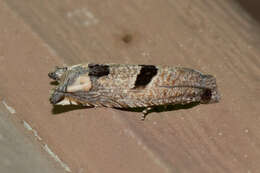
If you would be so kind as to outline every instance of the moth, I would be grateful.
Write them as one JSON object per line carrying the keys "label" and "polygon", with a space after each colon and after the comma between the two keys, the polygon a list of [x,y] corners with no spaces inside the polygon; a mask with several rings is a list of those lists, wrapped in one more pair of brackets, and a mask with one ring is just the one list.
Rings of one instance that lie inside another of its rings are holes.
{"label": "moth", "polygon": [[205,104],[219,102],[220,98],[220,95],[217,88],[216,78],[211,75],[205,74],[193,69],[182,67],[175,67],[159,65],[140,65],[118,64],[103,64],[87,63],[72,66],[62,67],[57,67],[54,71],[49,73],[48,76],[59,83],[53,90],[50,98],[50,102],[55,105],[81,105],[93,107],[129,108],[144,108],[142,119],[147,115],[148,111],[157,106],[164,105],[187,104],[193,102]]}

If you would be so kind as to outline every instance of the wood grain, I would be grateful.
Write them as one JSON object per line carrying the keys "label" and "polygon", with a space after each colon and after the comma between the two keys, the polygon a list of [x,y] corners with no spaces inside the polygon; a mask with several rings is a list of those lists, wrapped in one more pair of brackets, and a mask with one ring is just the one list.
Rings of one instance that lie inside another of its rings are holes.
{"label": "wood grain", "polygon": [[[170,0],[166,1],[148,0],[129,1],[111,0],[97,1],[93,0],[61,1],[19,0],[1,0],[0,19],[3,27],[0,32],[1,72],[0,96],[6,99],[16,110],[18,119],[30,122],[44,140],[71,168],[75,172],[175,172],[257,172],[260,168],[260,121],[259,117],[260,89],[259,26],[235,0],[226,1],[222,0],[212,1]],[[110,109],[83,109],[54,114],[48,101],[50,85],[47,73],[57,65],[82,63],[83,62],[94,62],[101,63],[105,62],[143,64],[162,64],[191,67],[216,76],[222,99],[220,104],[202,105],[189,109],[150,114],[144,122],[140,121],[140,114],[133,112],[126,112]]]}

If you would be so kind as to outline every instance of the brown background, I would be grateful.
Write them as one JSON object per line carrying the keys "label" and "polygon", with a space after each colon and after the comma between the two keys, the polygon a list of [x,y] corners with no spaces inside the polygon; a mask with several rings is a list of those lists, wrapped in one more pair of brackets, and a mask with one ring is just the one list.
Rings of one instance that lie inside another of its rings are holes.
{"label": "brown background", "polygon": [[[260,98],[260,41],[259,16],[254,10],[257,5],[248,1],[216,0],[218,1],[190,0],[170,0],[166,1],[150,0],[125,1],[119,0],[76,0],[53,1],[49,0],[0,0],[0,98],[4,100],[16,110],[15,118],[17,122],[24,120],[30,124],[57,155],[76,173],[117,172],[130,173],[157,172],[256,172],[260,171]],[[48,98],[52,87],[46,74],[56,66],[69,65],[84,62],[103,62],[143,64],[164,64],[190,67],[216,76],[222,99],[219,104],[201,105],[190,109],[149,114],[146,121],[140,121],[140,113],[128,112],[105,108],[97,109],[82,109],[53,114]]]}

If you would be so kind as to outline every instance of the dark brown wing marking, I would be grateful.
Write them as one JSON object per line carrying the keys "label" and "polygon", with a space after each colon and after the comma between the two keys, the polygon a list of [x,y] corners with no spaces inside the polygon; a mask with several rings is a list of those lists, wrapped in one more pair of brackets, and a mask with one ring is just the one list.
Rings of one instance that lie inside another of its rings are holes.
{"label": "dark brown wing marking", "polygon": [[158,70],[155,66],[151,65],[138,65],[142,67],[139,74],[138,75],[136,79],[134,89],[139,88],[145,87],[148,83],[149,84],[153,77],[157,75]]}
{"label": "dark brown wing marking", "polygon": [[109,73],[109,67],[108,65],[94,64],[90,64],[88,65],[89,71],[89,76],[93,76],[98,78],[104,76],[108,75]]}

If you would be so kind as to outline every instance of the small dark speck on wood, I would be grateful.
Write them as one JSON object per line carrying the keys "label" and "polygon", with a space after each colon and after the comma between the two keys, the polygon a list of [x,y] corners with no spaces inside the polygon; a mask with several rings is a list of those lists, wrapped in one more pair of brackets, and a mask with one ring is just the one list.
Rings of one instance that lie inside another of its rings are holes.
{"label": "small dark speck on wood", "polygon": [[133,36],[130,34],[125,34],[124,36],[123,34],[122,41],[127,44],[128,44],[133,40]]}

